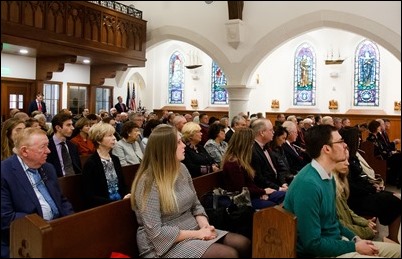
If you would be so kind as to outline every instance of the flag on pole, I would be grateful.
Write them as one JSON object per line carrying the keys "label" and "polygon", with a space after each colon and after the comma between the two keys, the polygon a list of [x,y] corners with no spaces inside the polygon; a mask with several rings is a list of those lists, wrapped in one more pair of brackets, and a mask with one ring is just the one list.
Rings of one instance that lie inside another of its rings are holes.
{"label": "flag on pole", "polygon": [[130,102],[130,86],[128,81],[127,87],[127,91],[126,106],[127,108],[131,106],[129,106]]}
{"label": "flag on pole", "polygon": [[133,83],[133,89],[130,101],[130,105],[129,106],[131,110],[135,112],[137,109],[135,99],[136,98],[135,93],[135,86]]}

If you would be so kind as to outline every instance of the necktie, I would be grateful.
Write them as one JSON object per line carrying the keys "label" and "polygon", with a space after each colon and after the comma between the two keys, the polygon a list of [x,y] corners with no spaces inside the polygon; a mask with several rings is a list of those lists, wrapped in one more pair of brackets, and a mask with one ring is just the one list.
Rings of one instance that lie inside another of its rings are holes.
{"label": "necktie", "polygon": [[44,198],[49,205],[51,209],[53,214],[53,218],[57,218],[59,214],[59,213],[58,209],[54,201],[50,195],[44,183],[44,181],[41,177],[37,169],[33,169],[29,168],[28,171],[31,172],[34,180],[34,186],[36,185],[37,188]]}
{"label": "necktie", "polygon": [[41,102],[38,102],[38,111],[42,111],[42,107]]}
{"label": "necktie", "polygon": [[73,167],[71,158],[69,153],[66,147],[66,143],[65,142],[61,142],[60,144],[61,146],[62,156],[64,168],[64,171],[66,176],[70,175],[74,175],[75,173]]}
{"label": "necktie", "polygon": [[264,149],[264,153],[267,158],[268,161],[272,168],[276,175],[277,172],[276,169],[274,165],[267,149]]}
{"label": "necktie", "polygon": [[290,144],[290,146],[299,157],[299,155],[297,151],[293,144]]}

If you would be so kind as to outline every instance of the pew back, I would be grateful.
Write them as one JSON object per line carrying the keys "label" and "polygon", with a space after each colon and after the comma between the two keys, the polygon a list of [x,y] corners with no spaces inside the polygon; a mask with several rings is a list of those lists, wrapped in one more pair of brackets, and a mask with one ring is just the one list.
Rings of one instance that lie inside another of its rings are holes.
{"label": "pew back", "polygon": [[127,192],[131,192],[131,186],[137,171],[140,165],[141,164],[136,164],[134,165],[130,165],[122,167],[122,172],[126,189]]}
{"label": "pew back", "polygon": [[360,145],[360,151],[359,152],[361,155],[366,161],[374,170],[375,174],[380,174],[385,183],[386,183],[387,165],[386,160],[382,160],[381,158],[375,156],[374,153],[374,145],[372,142],[368,141],[362,141]]}
{"label": "pew back", "polygon": [[61,190],[62,193],[68,200],[72,205],[75,212],[79,212],[82,211],[87,208],[86,203],[85,205],[84,193],[83,178],[81,174],[78,174],[74,175],[67,176],[61,177],[59,177],[58,180]]}
{"label": "pew back", "polygon": [[262,209],[254,213],[253,226],[253,237],[252,258],[296,258],[297,226],[297,219],[295,215],[285,210],[279,204],[278,206]]}
{"label": "pew back", "polygon": [[138,227],[135,214],[131,209],[129,199],[125,199],[87,210],[58,219],[50,221],[46,221],[36,214],[32,214],[22,218],[17,219],[11,223],[11,240],[10,253],[11,257],[28,257],[38,258],[42,257],[47,258],[105,258],[110,257],[111,252],[119,252],[134,257],[139,257],[136,241],[136,235]]}
{"label": "pew back", "polygon": [[215,173],[211,173],[197,177],[193,178],[193,183],[194,187],[197,192],[197,195],[199,199],[205,194],[210,191],[217,187],[223,187],[223,171],[219,171]]}

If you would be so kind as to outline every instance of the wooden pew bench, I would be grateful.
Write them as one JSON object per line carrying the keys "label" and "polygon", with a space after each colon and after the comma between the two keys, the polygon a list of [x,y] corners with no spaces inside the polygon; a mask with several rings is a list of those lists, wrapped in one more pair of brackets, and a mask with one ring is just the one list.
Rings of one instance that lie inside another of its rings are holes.
{"label": "wooden pew bench", "polygon": [[[75,175],[61,177],[57,178],[63,195],[69,200],[72,205],[75,212],[79,212],[84,210],[90,207],[85,203],[84,194],[84,189],[85,187],[83,181],[83,177],[80,173]],[[124,181],[127,192],[131,192],[131,185],[134,179],[136,173],[139,167],[139,164],[135,165],[131,165],[122,167],[122,172],[124,179]]]}
{"label": "wooden pew bench", "polygon": [[[125,199],[87,210],[82,211],[56,220],[46,221],[36,214],[32,214],[12,222],[11,227],[10,256],[18,258],[24,257],[47,258],[72,257],[70,258],[101,258],[110,257],[112,252],[119,252],[134,258],[139,258],[136,243],[136,234],[138,226],[135,215],[131,208],[129,199]],[[296,223],[296,217],[283,209],[279,206],[258,211],[254,215],[253,238],[253,258],[267,257],[295,257]],[[194,184],[198,197],[218,186],[222,186],[223,174],[219,172],[192,179]]]}
{"label": "wooden pew bench", "polygon": [[139,258],[136,242],[137,223],[135,214],[131,209],[129,198],[73,214],[65,217],[50,221],[46,221],[36,214],[32,214],[16,220],[11,223],[11,228],[10,253],[11,257],[54,258],[109,258],[112,252],[117,252],[125,254],[135,258]]}
{"label": "wooden pew bench", "polygon": [[374,154],[374,145],[372,142],[368,141],[364,141],[360,143],[360,148],[359,152],[360,154],[366,161],[370,166],[370,167],[374,169],[375,174],[377,174],[381,175],[381,176],[384,181],[384,183],[386,183],[387,175],[387,164],[386,160],[382,160],[380,157],[376,157]]}
{"label": "wooden pew bench", "polygon": [[[254,213],[253,224],[252,253],[252,258],[296,258],[297,226],[297,219],[295,215],[287,211],[278,205],[278,206],[273,207],[260,210]],[[206,193],[217,187],[222,187],[224,179],[223,173],[221,171],[209,174],[194,178],[193,183],[199,199]]]}

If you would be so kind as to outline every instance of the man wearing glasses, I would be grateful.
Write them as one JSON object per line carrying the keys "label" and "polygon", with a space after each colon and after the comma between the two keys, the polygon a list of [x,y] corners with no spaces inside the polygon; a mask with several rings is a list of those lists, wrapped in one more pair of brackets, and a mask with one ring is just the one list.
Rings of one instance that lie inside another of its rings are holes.
{"label": "man wearing glasses", "polygon": [[284,203],[284,208],[297,216],[297,255],[304,257],[336,257],[340,256],[346,258],[370,256],[393,257],[400,257],[400,250],[395,250],[387,249],[388,244],[381,242],[374,242],[370,240],[363,240],[348,229],[342,226],[339,221],[336,212],[336,190],[334,178],[332,175],[332,171],[337,163],[346,160],[347,151],[347,146],[336,128],[330,125],[317,125],[308,130],[306,136],[306,150],[312,158],[312,162],[306,165],[293,180],[287,192]]}

